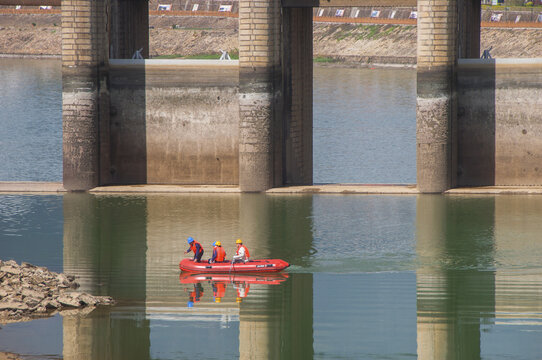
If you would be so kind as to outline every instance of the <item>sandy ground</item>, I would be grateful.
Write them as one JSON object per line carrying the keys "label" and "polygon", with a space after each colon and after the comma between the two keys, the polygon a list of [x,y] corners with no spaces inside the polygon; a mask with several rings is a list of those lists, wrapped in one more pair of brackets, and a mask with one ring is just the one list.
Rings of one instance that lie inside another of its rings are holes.
{"label": "sandy ground", "polygon": [[[388,57],[407,57],[414,58],[416,54],[416,26],[314,23],[314,56],[331,56],[354,57],[365,56]],[[238,47],[238,20],[233,18],[151,16],[150,23],[150,56],[167,55],[190,55],[212,53],[218,53],[222,50],[236,51]],[[60,15],[4,15],[0,16],[0,54],[57,55],[61,54],[61,22]],[[491,54],[495,57],[542,57],[542,29],[504,29],[482,28],[481,39],[481,50],[492,47]]]}
{"label": "sandy ground", "polygon": [[20,360],[22,359],[19,355],[11,353],[1,352],[0,353],[0,360]]}

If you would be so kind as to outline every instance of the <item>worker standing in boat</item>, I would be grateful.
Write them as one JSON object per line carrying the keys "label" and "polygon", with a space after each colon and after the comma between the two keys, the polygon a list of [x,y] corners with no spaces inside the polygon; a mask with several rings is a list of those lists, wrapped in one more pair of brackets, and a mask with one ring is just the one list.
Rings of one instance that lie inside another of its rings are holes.
{"label": "worker standing in boat", "polygon": [[237,247],[236,255],[233,256],[233,262],[248,262],[250,257],[250,255],[248,249],[243,244],[241,239],[237,239],[236,241]]}
{"label": "worker standing in boat", "polygon": [[225,250],[221,247],[221,243],[222,242],[218,241],[214,243],[213,253],[212,257],[209,262],[210,263],[221,263],[225,261],[226,254]]}
{"label": "worker standing in boat", "polygon": [[191,251],[195,252],[194,253],[194,256],[193,261],[200,262],[204,252],[203,247],[196,241],[191,237],[188,237],[187,241],[190,247],[189,248],[186,252],[187,254]]}

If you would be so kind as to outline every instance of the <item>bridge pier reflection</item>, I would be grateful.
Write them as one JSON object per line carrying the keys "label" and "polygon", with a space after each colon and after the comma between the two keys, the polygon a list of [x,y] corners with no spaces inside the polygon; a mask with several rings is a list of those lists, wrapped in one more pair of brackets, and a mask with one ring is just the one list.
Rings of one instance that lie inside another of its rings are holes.
{"label": "bridge pier reflection", "polygon": [[277,290],[268,288],[274,292],[263,301],[257,297],[252,297],[243,302],[240,307],[239,351],[240,359],[312,359],[313,351],[313,282],[312,274],[296,274]]}
{"label": "bridge pier reflection", "polygon": [[234,251],[234,241],[241,233],[254,256],[261,257],[287,253],[288,243],[295,241],[296,257],[305,257],[312,247],[312,198],[296,199],[251,194],[218,196],[155,195],[120,197],[70,193],[64,196],[64,271],[76,275],[82,290],[95,294],[112,296],[118,303],[115,307],[98,309],[85,317],[64,316],[63,321],[64,345],[63,354],[65,359],[114,359],[118,358],[149,359],[153,357],[151,346],[164,352],[186,353],[199,343],[186,334],[197,330],[205,344],[219,331],[224,335],[224,349],[227,354],[237,353],[242,358],[299,358],[313,353],[312,342],[312,274],[294,274],[281,285],[254,284],[241,300],[237,300],[239,283],[225,281],[222,301],[216,302],[209,279],[202,282],[204,293],[199,302],[187,305],[188,294],[179,283],[178,263],[187,247],[186,236],[193,235],[207,250],[205,258],[210,256],[211,243],[219,239],[225,244],[230,259]]}
{"label": "bridge pier reflection", "polygon": [[[142,359],[149,359],[149,323],[145,318],[146,283],[138,279],[145,279],[146,247],[146,202],[144,198],[138,198],[128,202],[122,198],[108,197],[74,193],[64,195],[64,271],[74,274],[81,285],[81,290],[100,295],[109,295],[121,303],[129,303],[130,307],[126,307],[121,311],[101,309],[87,317],[63,317],[64,348],[63,353],[65,359],[115,359],[119,358]],[[118,241],[121,237],[130,241]]]}
{"label": "bridge pier reflection", "polygon": [[494,228],[495,198],[479,198],[471,199],[447,197],[439,195],[422,195],[417,198],[417,251],[420,262],[417,272],[417,338],[419,359],[481,359],[481,326],[491,321],[495,312],[495,272],[486,270],[494,263],[494,234],[477,233],[476,228],[481,232]]}

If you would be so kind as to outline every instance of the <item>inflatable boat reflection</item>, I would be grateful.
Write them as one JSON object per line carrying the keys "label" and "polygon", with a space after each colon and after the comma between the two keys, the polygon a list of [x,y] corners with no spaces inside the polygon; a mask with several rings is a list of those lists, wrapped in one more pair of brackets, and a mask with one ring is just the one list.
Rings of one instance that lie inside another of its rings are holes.
{"label": "inflatable boat reflection", "polygon": [[233,288],[236,302],[240,303],[248,296],[251,285],[278,285],[287,280],[289,276],[287,273],[275,273],[262,275],[232,274],[208,274],[180,273],[180,283],[184,285],[192,284],[193,288],[185,288],[184,291],[189,293],[188,307],[193,307],[195,303],[199,302],[203,296],[205,290],[203,284],[208,284],[213,293],[213,298],[215,303],[221,303],[223,298],[227,296],[226,290],[229,284]]}

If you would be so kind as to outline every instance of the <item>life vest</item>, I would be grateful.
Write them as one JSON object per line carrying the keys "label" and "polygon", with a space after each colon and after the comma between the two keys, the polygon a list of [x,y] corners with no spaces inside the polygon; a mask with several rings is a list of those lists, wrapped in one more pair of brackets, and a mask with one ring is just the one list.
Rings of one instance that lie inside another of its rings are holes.
{"label": "life vest", "polygon": [[226,254],[225,250],[220,246],[219,245],[216,249],[216,256],[215,261],[218,262],[222,262],[225,260]]}
{"label": "life vest", "polygon": [[239,255],[239,250],[241,247],[244,248],[245,253],[245,257],[246,259],[250,258],[250,255],[248,250],[245,245],[241,245],[237,248],[236,255]]}
{"label": "life vest", "polygon": [[195,290],[191,292],[189,296],[193,299],[194,302],[199,302],[202,296],[203,296],[203,293],[204,292]]}
{"label": "life vest", "polygon": [[249,284],[244,284],[237,287],[237,297],[240,298],[245,298],[248,294],[250,288]]}
{"label": "life vest", "polygon": [[222,282],[216,282],[215,285],[215,297],[223,298],[225,296],[226,288],[226,284]]}
{"label": "life vest", "polygon": [[197,255],[197,246],[195,245],[199,245],[200,251],[201,252],[203,252],[203,248],[197,241],[193,241],[190,245],[190,249],[194,252],[195,255]]}

